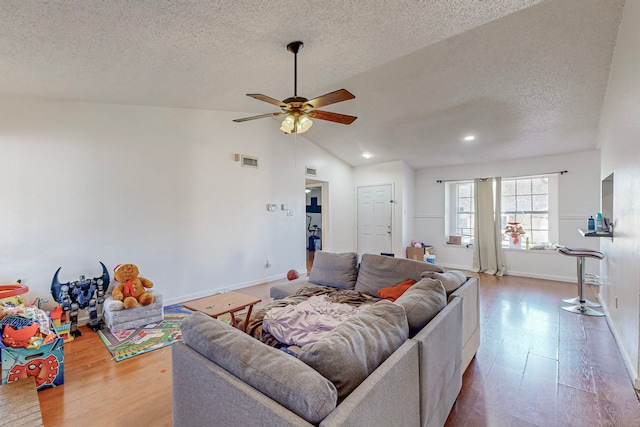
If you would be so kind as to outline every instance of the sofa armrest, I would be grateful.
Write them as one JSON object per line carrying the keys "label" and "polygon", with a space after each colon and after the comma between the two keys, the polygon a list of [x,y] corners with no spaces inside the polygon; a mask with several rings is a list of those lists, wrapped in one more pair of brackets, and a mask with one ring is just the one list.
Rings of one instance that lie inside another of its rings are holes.
{"label": "sofa armrest", "polygon": [[381,426],[419,426],[420,414],[419,369],[418,365],[419,351],[417,343],[408,339],[351,393],[337,408],[320,423],[320,427],[334,427],[341,426],[358,427]]}
{"label": "sofa armrest", "polygon": [[172,344],[172,387],[173,425],[186,427],[213,426],[227,427],[232,426],[268,426],[313,427],[311,424],[234,376],[182,342]]}
{"label": "sofa armrest", "polygon": [[420,374],[421,426],[443,426],[462,387],[462,373],[461,369],[462,349],[462,298],[453,298],[426,326],[411,339],[419,342],[420,354]]}
{"label": "sofa armrest", "polygon": [[463,345],[462,370],[463,374],[479,348],[480,342],[480,322],[479,289],[479,281],[477,277],[471,277],[459,288],[451,294],[450,298],[457,297],[462,299],[463,310]]}

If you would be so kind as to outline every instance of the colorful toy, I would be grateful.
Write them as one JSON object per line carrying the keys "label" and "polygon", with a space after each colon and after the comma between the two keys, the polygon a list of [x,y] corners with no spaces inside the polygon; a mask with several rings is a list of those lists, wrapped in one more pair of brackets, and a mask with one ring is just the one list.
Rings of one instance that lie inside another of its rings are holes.
{"label": "colorful toy", "polygon": [[70,332],[71,322],[64,319],[65,315],[64,312],[60,306],[57,306],[50,314],[50,318],[52,322],[53,326],[60,336],[63,338],[64,342],[68,342],[73,341],[74,337]]}
{"label": "colorful toy", "polygon": [[51,286],[51,292],[55,300],[60,303],[66,317],[70,316],[71,322],[70,333],[74,336],[80,336],[82,332],[78,331],[77,322],[78,311],[82,309],[87,309],[90,317],[90,326],[95,332],[101,328],[98,320],[104,300],[104,295],[110,281],[109,274],[104,264],[100,262],[103,270],[102,276],[91,279],[86,279],[84,275],[80,276],[79,280],[72,282],[60,283],[58,277],[61,267],[58,268],[53,278]]}
{"label": "colorful toy", "polygon": [[6,324],[3,329],[2,338],[4,345],[14,348],[28,348],[32,342],[32,338],[36,337],[39,332],[39,325],[35,322],[30,322],[30,324],[21,328],[14,326],[11,324]]}
{"label": "colorful toy", "polygon": [[28,285],[22,285],[21,280],[17,280],[16,283],[7,285],[0,285],[0,299],[1,299],[13,296],[21,295],[29,291]]}
{"label": "colorful toy", "polygon": [[152,288],[154,283],[145,278],[138,276],[139,272],[138,267],[133,264],[119,264],[114,269],[114,277],[116,281],[121,283],[116,285],[112,292],[114,300],[122,301],[125,309],[129,309],[137,307],[138,303],[145,306],[153,303],[155,299],[152,294],[146,292],[146,288]]}

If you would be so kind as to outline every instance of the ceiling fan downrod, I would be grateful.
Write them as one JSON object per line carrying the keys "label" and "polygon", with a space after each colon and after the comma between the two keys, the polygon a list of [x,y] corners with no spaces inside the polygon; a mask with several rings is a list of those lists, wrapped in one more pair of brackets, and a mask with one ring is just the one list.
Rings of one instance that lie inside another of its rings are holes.
{"label": "ceiling fan downrod", "polygon": [[290,43],[287,45],[287,50],[293,53],[294,55],[294,97],[297,97],[297,54],[304,46],[303,42],[299,41],[295,41]]}

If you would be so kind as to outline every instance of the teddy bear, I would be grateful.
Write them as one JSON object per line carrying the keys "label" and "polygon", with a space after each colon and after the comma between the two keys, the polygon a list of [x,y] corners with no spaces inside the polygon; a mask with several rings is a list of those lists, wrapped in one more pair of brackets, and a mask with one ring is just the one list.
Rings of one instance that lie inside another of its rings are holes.
{"label": "teddy bear", "polygon": [[112,297],[116,300],[122,301],[125,309],[129,309],[137,307],[138,303],[144,306],[151,304],[155,300],[154,296],[145,290],[153,287],[153,282],[145,278],[138,276],[139,272],[138,267],[133,264],[119,264],[114,269],[114,278],[118,283],[114,288],[112,292]]}

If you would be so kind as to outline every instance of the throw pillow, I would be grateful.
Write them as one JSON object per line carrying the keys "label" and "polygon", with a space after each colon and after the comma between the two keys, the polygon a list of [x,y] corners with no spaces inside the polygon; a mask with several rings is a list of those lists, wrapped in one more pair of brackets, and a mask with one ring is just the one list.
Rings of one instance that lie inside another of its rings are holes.
{"label": "throw pillow", "polygon": [[335,387],[328,379],[324,378],[317,372],[295,358],[275,348],[268,346],[237,329],[197,311],[183,321],[181,327],[184,343],[243,381],[311,423],[316,425],[335,409],[337,400],[337,392]]}
{"label": "throw pillow", "polygon": [[357,254],[352,252],[348,253],[332,253],[321,251],[316,251],[314,257],[313,265],[309,277],[309,282],[314,284],[345,289],[354,289],[358,273],[357,264]]}
{"label": "throw pillow", "polygon": [[465,273],[461,271],[452,270],[447,272],[442,273],[434,272],[424,272],[422,275],[423,278],[429,278],[436,279],[441,281],[448,295],[450,294],[460,287],[467,279]]}
{"label": "throw pillow", "polygon": [[397,284],[389,287],[383,288],[377,291],[377,295],[381,298],[389,300],[393,302],[405,292],[409,288],[417,282],[409,278],[403,282]]}
{"label": "throw pillow", "polygon": [[413,336],[423,328],[445,307],[447,302],[445,289],[440,281],[435,279],[424,278],[410,288],[397,299],[395,303],[402,306],[405,310],[410,330],[410,336]]}
{"label": "throw pillow", "polygon": [[337,387],[339,403],[405,342],[408,337],[408,326],[406,316],[403,308],[389,301],[383,300],[369,306],[341,324],[331,332],[315,343],[303,346],[297,359],[306,363],[332,382]]}

